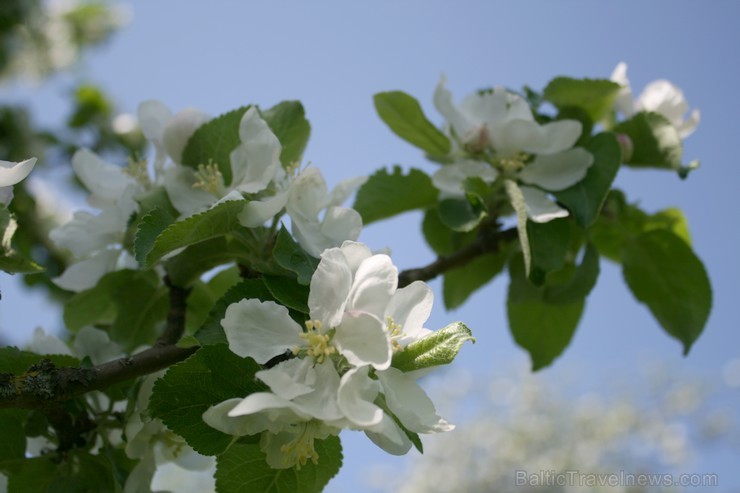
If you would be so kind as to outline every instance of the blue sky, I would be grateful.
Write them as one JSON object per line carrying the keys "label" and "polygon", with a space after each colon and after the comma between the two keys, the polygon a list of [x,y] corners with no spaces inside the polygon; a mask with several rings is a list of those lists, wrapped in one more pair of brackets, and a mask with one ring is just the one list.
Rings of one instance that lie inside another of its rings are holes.
{"label": "blue sky", "polygon": [[[740,46],[740,32],[736,26],[740,6],[737,2],[637,1],[610,2],[576,1],[498,1],[248,2],[138,1],[131,1],[132,22],[105,47],[93,53],[75,76],[62,75],[39,87],[12,91],[14,100],[31,104],[39,121],[53,123],[65,112],[61,97],[77,77],[101,84],[118,102],[122,111],[134,112],[139,101],[158,98],[175,110],[193,105],[215,115],[250,102],[266,107],[286,99],[301,99],[312,125],[312,136],[304,160],[320,167],[330,184],[393,164],[433,170],[421,153],[392,134],[376,116],[372,104],[373,93],[399,89],[416,96],[432,120],[441,123],[430,100],[441,73],[446,73],[449,88],[458,99],[479,88],[500,85],[518,89],[525,84],[539,90],[555,75],[608,77],[619,60],[628,62],[630,79],[636,92],[653,79],[666,78],[682,88],[692,108],[700,108],[703,118],[696,133],[685,142],[685,161],[700,158],[703,167],[684,182],[668,172],[622,170],[615,183],[650,212],[676,205],[688,216],[696,250],[707,266],[714,289],[714,306],[707,328],[687,358],[682,358],[680,345],[661,331],[646,308],[636,303],[625,287],[619,269],[602,261],[602,276],[569,349],[543,376],[556,379],[560,371],[574,368],[590,375],[625,374],[644,361],[658,360],[705,377],[717,386],[726,405],[740,407],[740,389],[725,386],[721,373],[729,361],[740,356],[739,316],[737,312],[740,236],[737,219],[732,220],[740,175],[734,146],[739,136],[734,118],[740,113],[740,100],[734,95],[740,85],[740,67],[731,53]],[[464,350],[456,364],[482,375],[502,372],[528,359],[509,337],[504,308],[506,280],[501,279],[476,294],[461,310],[447,314],[439,302],[428,326],[435,329],[459,318],[473,328],[479,343]],[[421,266],[434,258],[421,239],[419,215],[410,215],[365,229],[361,239],[374,248],[391,247],[395,263],[402,268]],[[15,334],[28,333],[35,325],[59,326],[55,311],[29,311],[41,304],[37,295],[20,293],[4,275],[0,327]],[[342,491],[357,478],[363,465],[380,457],[371,445],[353,437],[345,454],[348,466],[331,485],[331,491]],[[701,467],[725,471],[720,484],[734,484],[731,471],[738,458],[727,455]],[[599,385],[597,377],[583,380],[584,388]],[[442,284],[431,283],[438,294]]]}

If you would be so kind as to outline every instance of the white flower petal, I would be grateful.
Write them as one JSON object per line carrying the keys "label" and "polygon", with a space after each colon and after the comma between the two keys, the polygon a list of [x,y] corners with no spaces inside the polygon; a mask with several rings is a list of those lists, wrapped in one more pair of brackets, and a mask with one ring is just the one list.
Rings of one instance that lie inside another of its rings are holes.
{"label": "white flower petal", "polygon": [[88,199],[88,204],[102,209],[111,204],[115,204],[128,187],[141,188],[134,178],[125,173],[122,168],[108,163],[101,159],[98,155],[87,149],[80,149],[73,155],[72,162],[75,173],[80,180],[91,193]]}
{"label": "white flower petal", "polygon": [[678,131],[681,138],[684,139],[693,133],[698,125],[700,121],[700,112],[698,109],[694,109],[691,113],[689,118],[685,120],[678,125],[676,127]]}
{"label": "white flower petal", "polygon": [[406,454],[411,449],[412,445],[411,441],[390,416],[383,414],[381,422],[369,429],[365,430],[366,436],[379,447],[388,453],[398,456]]}
{"label": "white flower petal", "polygon": [[436,171],[432,177],[432,181],[435,187],[448,196],[460,197],[465,195],[464,186],[464,182],[467,178],[474,177],[478,177],[482,179],[487,183],[493,183],[498,176],[498,171],[488,164],[483,162],[468,160],[464,160],[456,163],[445,165]]}
{"label": "white flower petal", "polygon": [[392,354],[391,345],[381,320],[372,314],[361,312],[349,312],[344,315],[341,325],[337,327],[333,342],[342,355],[354,366],[361,366],[370,365],[379,370],[384,370],[390,366]]}
{"label": "white flower petal", "polygon": [[116,269],[117,264],[120,253],[120,250],[103,250],[91,257],[80,261],[68,267],[62,275],[52,280],[58,286],[69,291],[78,292],[94,287],[103,275]]}
{"label": "white flower petal", "polygon": [[357,310],[370,313],[380,318],[384,316],[385,310],[391,296],[396,290],[398,282],[398,271],[388,256],[383,254],[378,254],[371,257],[362,262],[355,273],[351,292],[349,294],[347,310]]}
{"label": "white flower petal", "polygon": [[155,100],[148,100],[139,104],[137,114],[139,122],[142,132],[146,138],[152,141],[156,144],[162,142],[165,127],[171,118],[172,113],[166,105],[159,101]]}
{"label": "white flower petal", "polygon": [[443,432],[452,430],[454,427],[438,416],[431,400],[416,382],[399,370],[392,367],[384,371],[376,373],[383,387],[383,391],[389,408],[399,419],[408,430],[419,433]]}
{"label": "white flower petal", "polygon": [[520,189],[525,201],[528,216],[532,221],[540,223],[548,222],[555,219],[569,216],[569,211],[560,207],[548,197],[546,193],[538,189],[521,185]]}
{"label": "white flower petal", "polygon": [[189,139],[199,127],[211,119],[209,115],[196,108],[186,108],[174,115],[167,123],[163,131],[162,142],[167,153],[175,163],[180,163],[182,159],[182,154]]}
{"label": "white flower petal", "polygon": [[446,81],[446,77],[442,75],[435,90],[434,97],[434,104],[437,109],[451,125],[458,137],[462,139],[474,129],[475,125],[470,119],[453,104],[451,92],[445,88]]}
{"label": "white flower petal", "polygon": [[318,221],[318,214],[325,207],[329,200],[328,191],[325,181],[318,168],[310,167],[301,172],[292,183],[291,188],[291,193],[288,202],[287,209],[292,219],[301,219],[309,221]]}
{"label": "white flower petal", "polygon": [[38,354],[47,355],[72,355],[70,348],[62,341],[52,334],[47,334],[41,327],[37,327],[34,332],[31,340],[27,347],[28,350]]}
{"label": "white flower petal", "polygon": [[291,230],[298,241],[307,252],[316,257],[320,256],[324,250],[341,245],[345,240],[356,240],[362,230],[362,219],[358,212],[353,209],[341,207],[331,207],[326,212],[322,222],[305,220],[299,217],[293,218],[291,215]]}
{"label": "white flower petal", "polygon": [[212,406],[203,413],[202,418],[207,425],[228,435],[237,436],[244,436],[264,431],[261,429],[254,429],[254,420],[248,415],[234,416],[230,416],[229,412],[237,406],[244,399],[237,398],[233,398]]}
{"label": "white flower petal", "polygon": [[303,359],[294,358],[290,360],[282,362],[274,367],[269,369],[260,371],[255,374],[255,377],[264,382],[278,396],[286,400],[290,400],[296,397],[307,394],[314,391],[314,387],[316,383],[316,375],[315,371],[310,371],[314,365],[311,360],[307,358]]}
{"label": "white flower petal", "polygon": [[352,284],[352,275],[346,259],[339,248],[332,248],[323,252],[318,266],[311,279],[308,303],[311,319],[321,321],[327,328],[336,327],[341,321]]}
{"label": "white flower petal", "polygon": [[104,249],[109,245],[121,242],[126,229],[129,217],[116,207],[107,207],[102,213],[96,216],[84,211],[75,211],[73,218],[68,222],[51,230],[49,236],[57,246],[68,249],[78,258],[83,258],[97,251]]}
{"label": "white flower petal", "polygon": [[267,124],[260,116],[256,108],[251,106],[245,113],[240,123],[239,132],[242,143],[231,153],[230,157],[233,176],[231,186],[242,192],[249,193],[256,193],[265,189],[280,167],[280,160],[281,146],[279,141]]}
{"label": "white flower petal", "polygon": [[560,152],[572,147],[580,136],[582,129],[581,123],[575,120],[561,120],[541,125],[534,121],[518,120],[513,120],[501,128],[500,137],[503,149],[495,148],[504,157],[520,151],[537,154],[550,154]]}
{"label": "white flower petal", "polygon": [[340,378],[333,363],[313,364],[309,359],[308,364],[308,371],[315,375],[314,391],[297,397],[292,400],[300,413],[322,421],[333,421],[341,419],[343,415],[338,405],[337,400],[338,391],[340,383]]}
{"label": "white flower petal", "polygon": [[584,178],[589,168],[593,163],[594,159],[592,154],[583,148],[578,147],[554,154],[536,156],[534,160],[526,165],[518,174],[519,178],[525,183],[538,186],[551,191],[559,191],[574,185]]}
{"label": "white flower petal", "polygon": [[252,357],[257,363],[264,364],[272,358],[284,353],[288,349],[302,344],[302,340],[299,335],[302,329],[290,316],[286,308],[271,301],[263,302],[257,299],[244,299],[237,303],[229,305],[221,322],[228,340],[230,350],[241,357]]}
{"label": "white flower petal", "polygon": [[344,241],[342,244],[340,249],[345,258],[353,276],[363,261],[371,257],[373,254],[369,247],[362,243],[354,241]]}
{"label": "white flower petal", "polygon": [[122,355],[123,351],[119,345],[111,340],[107,333],[91,326],[81,328],[75,336],[73,344],[76,354],[80,357],[89,357],[93,364],[101,364],[114,359]]}
{"label": "white flower petal", "polygon": [[619,84],[622,86],[615,101],[615,109],[627,117],[631,117],[635,112],[632,92],[630,83],[627,77],[627,64],[624,62],[620,62],[613,71],[611,75],[610,80]]}
{"label": "white flower petal", "polygon": [[368,375],[369,367],[365,366],[351,369],[342,376],[338,394],[338,404],[345,417],[356,425],[364,428],[379,424],[383,416],[383,410],[373,403],[377,396],[380,389],[377,381],[371,379]]}
{"label": "white flower petal", "polygon": [[394,323],[401,325],[403,336],[399,342],[403,346],[418,339],[429,332],[422,327],[431,313],[434,298],[432,290],[425,282],[415,281],[409,285],[396,291],[393,295],[386,309],[386,316],[391,317]]}
{"label": "white flower petal", "polygon": [[31,158],[17,163],[0,160],[0,187],[4,187],[14,185],[26,178],[33,168],[37,160],[34,156]]}
{"label": "white flower petal", "polygon": [[285,191],[261,200],[249,201],[239,215],[239,221],[243,226],[251,228],[259,226],[271,219],[283,209],[287,203],[289,192]]}
{"label": "white flower petal", "polygon": [[214,195],[202,189],[192,187],[196,180],[193,169],[188,167],[180,166],[176,166],[165,171],[163,179],[165,189],[172,204],[183,215],[188,216],[206,209],[214,203],[217,199]]}
{"label": "white flower petal", "polygon": [[301,412],[298,406],[269,392],[258,392],[247,396],[228,412],[228,416],[232,417],[241,416],[252,416],[253,421],[248,426],[252,434],[262,431],[267,430],[273,433],[278,433],[295,423],[310,420],[311,416]]}
{"label": "white flower petal", "polygon": [[345,202],[349,197],[351,195],[369,179],[366,175],[361,177],[357,177],[345,180],[335,186],[330,195],[327,206],[338,206]]}

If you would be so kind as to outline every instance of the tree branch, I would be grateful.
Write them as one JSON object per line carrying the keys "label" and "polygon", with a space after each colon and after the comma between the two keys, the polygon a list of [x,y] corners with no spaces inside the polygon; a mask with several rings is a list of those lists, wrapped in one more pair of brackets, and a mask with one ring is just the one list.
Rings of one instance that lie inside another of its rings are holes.
{"label": "tree branch", "polygon": [[184,332],[187,301],[190,290],[174,286],[165,278],[166,283],[170,289],[170,304],[166,328],[153,347],[131,356],[125,357],[89,368],[56,367],[50,360],[45,359],[30,368],[22,375],[0,374],[0,408],[50,409],[59,403],[95,390],[101,390],[121,382],[153,373],[185,359],[196,351],[198,347],[181,348],[175,345]]}
{"label": "tree branch", "polygon": [[517,238],[517,232],[516,227],[490,234],[483,232],[474,242],[447,256],[440,256],[433,262],[423,267],[404,270],[399,275],[399,288],[406,286],[417,280],[428,281],[447,271],[464,266],[476,258],[485,254],[498,252],[503,244]]}

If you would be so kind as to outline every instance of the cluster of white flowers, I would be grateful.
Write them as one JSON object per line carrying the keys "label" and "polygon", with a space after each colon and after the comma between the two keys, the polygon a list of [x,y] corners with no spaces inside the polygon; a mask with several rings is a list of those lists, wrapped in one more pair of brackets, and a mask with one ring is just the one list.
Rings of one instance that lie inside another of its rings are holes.
{"label": "cluster of white flowers", "polygon": [[156,149],[152,167],[145,161],[131,162],[126,169],[109,163],[85,148],[74,154],[72,162],[75,173],[90,193],[88,204],[101,211],[96,215],[85,211],[76,212],[72,220],[54,229],[50,237],[59,246],[72,252],[77,261],[54,281],[64,289],[77,292],[94,287],[104,274],[122,268],[136,268],[136,263],[123,244],[132,215],[140,211],[139,201],[143,194],[159,187],[165,190],[170,201],[183,218],[208,209],[224,201],[241,200],[245,205],[239,221],[246,227],[258,226],[287,210],[296,239],[312,255],[317,256],[326,248],[337,246],[347,239],[357,240],[362,226],[361,218],[355,210],[338,206],[363,182],[356,179],[341,184],[332,194],[328,193],[325,181],[317,169],[309,167],[295,177],[295,169],[286,172],[280,162],[281,144],[254,106],[242,116],[239,128],[240,143],[230,156],[231,182],[226,185],[217,163],[203,163],[196,169],[180,164],[187,141],[199,127],[210,120],[209,116],[198,110],[189,108],[173,115],[165,105],[154,100],[140,104],[138,117],[143,132]]}
{"label": "cluster of white flowers", "polygon": [[372,441],[390,453],[398,455],[406,453],[412,445],[407,433],[431,433],[452,430],[452,426],[437,415],[433,403],[417,384],[414,372],[404,373],[391,366],[393,355],[431,332],[423,326],[432,309],[433,295],[428,285],[418,281],[398,290],[398,271],[386,254],[374,254],[363,244],[347,240],[341,247],[326,249],[311,280],[308,304],[310,313],[304,328],[292,318],[286,308],[273,302],[246,299],[229,306],[222,323],[232,352],[264,364],[278,356],[289,354],[290,358],[257,373],[256,377],[267,385],[271,391],[250,394],[245,398],[230,399],[210,408],[202,417],[210,426],[235,436],[261,434],[260,446],[272,468],[286,468],[318,461],[314,440],[338,434],[342,428],[363,430]]}

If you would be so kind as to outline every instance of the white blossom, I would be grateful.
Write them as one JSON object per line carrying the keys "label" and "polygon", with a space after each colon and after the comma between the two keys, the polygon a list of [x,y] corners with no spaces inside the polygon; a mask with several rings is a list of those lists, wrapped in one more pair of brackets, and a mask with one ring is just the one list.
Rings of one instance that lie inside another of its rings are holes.
{"label": "white blossom", "polygon": [[19,162],[12,162],[0,160],[0,205],[8,205],[11,201],[13,197],[13,191],[12,186],[18,183],[25,178],[26,178],[33,168],[37,160],[34,156],[32,158]]}

